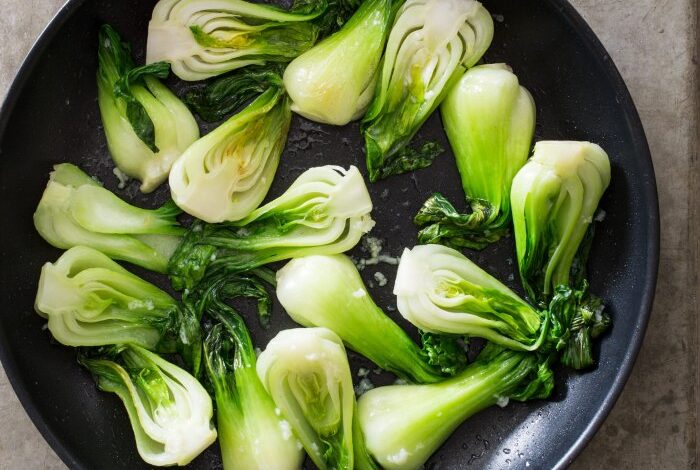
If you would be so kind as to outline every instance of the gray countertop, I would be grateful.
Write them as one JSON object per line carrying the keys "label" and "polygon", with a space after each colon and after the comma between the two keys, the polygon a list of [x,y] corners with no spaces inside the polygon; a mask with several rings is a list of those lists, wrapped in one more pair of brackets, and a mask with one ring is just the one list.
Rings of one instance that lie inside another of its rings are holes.
{"label": "gray countertop", "polygon": [[[698,140],[700,97],[697,58],[697,0],[572,0],[605,45],[626,80],[644,122],[655,164],[661,209],[662,242],[660,274],[654,310],[648,332],[632,376],[612,413],[594,439],[572,467],[579,469],[618,468],[698,468],[696,431],[698,363],[698,274],[700,246]],[[29,420],[0,367],[0,469],[61,469],[65,468]],[[0,98],[4,96],[23,58],[48,21],[64,2],[60,0],[2,0],[3,12],[0,19]]]}

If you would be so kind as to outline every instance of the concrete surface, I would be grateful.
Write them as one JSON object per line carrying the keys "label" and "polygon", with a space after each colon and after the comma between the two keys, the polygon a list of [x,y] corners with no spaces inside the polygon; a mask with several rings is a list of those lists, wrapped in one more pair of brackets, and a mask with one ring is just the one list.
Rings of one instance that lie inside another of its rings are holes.
{"label": "concrete surface", "polygon": [[[698,217],[700,172],[698,166],[698,111],[700,107],[697,56],[697,1],[691,0],[572,0],[602,40],[624,76],[642,116],[655,162],[661,203],[662,239],[661,268],[654,312],[644,345],[631,378],[612,414],[596,437],[572,467],[576,469],[637,468],[694,469],[698,467],[696,434],[698,363],[697,333],[699,308],[696,291],[698,287],[699,221]],[[65,468],[29,421],[0,368],[0,469],[56,469]],[[0,19],[0,98],[4,95],[26,52],[63,0],[2,0],[3,12]]]}

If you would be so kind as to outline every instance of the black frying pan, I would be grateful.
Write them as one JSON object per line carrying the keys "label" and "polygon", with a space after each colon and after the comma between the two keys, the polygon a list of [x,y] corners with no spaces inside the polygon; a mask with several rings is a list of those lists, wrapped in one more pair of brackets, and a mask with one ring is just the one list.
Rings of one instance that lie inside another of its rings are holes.
{"label": "black frying pan", "polygon": [[[654,173],[643,129],[628,91],[607,53],[574,9],[565,0],[485,0],[485,5],[496,17],[496,35],[486,60],[509,63],[538,103],[536,139],[590,140],[604,146],[612,160],[612,184],[602,202],[608,217],[599,225],[590,262],[591,290],[604,298],[615,322],[613,328],[598,344],[599,367],[584,374],[557,373],[557,389],[550,400],[490,409],[464,423],[430,461],[427,468],[563,468],[573,460],[607,416],[628,377],[642,340],[652,304],[659,253],[659,218]],[[118,191],[100,125],[95,86],[97,28],[108,21],[134,45],[135,53],[143,57],[148,22],[154,1],[136,0],[70,0],[40,38],[18,74],[0,114],[0,263],[0,357],[16,392],[36,426],[70,468],[148,468],[138,457],[125,411],[116,396],[97,391],[89,375],[76,364],[74,350],[54,344],[32,307],[41,264],[55,260],[61,252],[47,245],[34,231],[31,218],[53,164],[70,160],[101,179],[108,188],[140,205],[154,207],[168,196],[166,187],[146,198],[138,193],[136,184]],[[374,235],[386,239],[386,250],[393,255],[414,244],[416,232],[410,220],[430,192],[439,190],[457,202],[463,196],[452,156],[448,152],[429,169],[383,181],[370,187],[376,208],[373,215],[378,222]],[[304,168],[323,164],[356,165],[364,171],[362,147],[357,124],[335,129],[295,118],[290,139],[270,196],[279,195]],[[519,292],[512,239],[506,239],[480,253],[468,253],[471,258]],[[249,323],[256,344],[262,348],[277,331],[294,325],[277,306],[271,329],[262,331],[251,315]],[[383,265],[363,272],[367,282],[377,270],[389,277],[389,286],[369,290],[381,306],[391,306],[395,267]],[[435,138],[448,148],[438,115],[433,116],[417,136],[417,142]],[[190,465],[194,468],[220,468],[218,448],[214,445]],[[352,367],[372,366],[359,357],[351,356]],[[134,269],[143,276],[165,285],[163,279]],[[388,383],[390,376],[372,376],[376,384]],[[169,84],[181,87],[176,79]]]}

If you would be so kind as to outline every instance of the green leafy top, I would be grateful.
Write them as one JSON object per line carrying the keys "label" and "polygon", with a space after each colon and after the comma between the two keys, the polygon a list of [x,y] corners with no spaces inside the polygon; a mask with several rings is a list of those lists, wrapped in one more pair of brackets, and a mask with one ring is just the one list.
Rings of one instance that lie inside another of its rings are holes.
{"label": "green leafy top", "polygon": [[382,167],[377,169],[377,175],[375,180],[383,179],[393,175],[401,174],[429,167],[437,157],[444,153],[444,149],[438,142],[432,141],[427,141],[418,148],[410,147],[404,147],[398,150],[396,154],[390,159]]}
{"label": "green leafy top", "polygon": [[499,222],[494,223],[494,220],[499,218],[499,213],[489,202],[474,199],[469,201],[471,212],[466,214],[461,213],[441,194],[435,193],[425,202],[415,217],[414,222],[418,227],[422,227],[418,235],[419,244],[442,244],[454,248],[482,249],[489,244],[498,240],[508,229]]}
{"label": "green leafy top", "polygon": [[460,372],[467,364],[468,357],[465,353],[468,345],[468,338],[460,335],[450,335],[433,333],[422,331],[421,335],[422,353],[429,365],[437,367],[445,376],[453,376]]}
{"label": "green leafy top", "polygon": [[611,319],[600,299],[590,293],[588,283],[584,281],[581,290],[575,290],[563,285],[558,286],[550,303],[549,309],[552,314],[552,323],[550,335],[550,345],[556,350],[562,364],[577,370],[587,368],[594,365],[595,361],[593,357],[592,340],[598,337],[608,329],[611,323]]}
{"label": "green leafy top", "polygon": [[[328,7],[325,12],[314,20],[320,29],[319,38],[324,38],[340,29],[352,16],[360,6],[364,3],[363,0],[328,0]],[[308,3],[315,6],[318,2],[315,0],[302,0],[295,2],[295,7],[299,7],[304,3]]]}
{"label": "green leafy top", "polygon": [[114,93],[116,98],[120,98],[126,102],[126,116],[139,138],[154,152],[159,152],[155,140],[155,130],[154,125],[146,110],[134,95],[131,87],[135,84],[143,83],[144,79],[149,76],[164,79],[169,75],[170,67],[168,63],[161,62],[156,63],[130,69],[117,80],[114,85]]}
{"label": "green leafy top", "polygon": [[265,66],[252,66],[215,79],[203,87],[198,87],[187,92],[184,99],[185,103],[192,107],[204,120],[212,122],[219,121],[242,106],[253,97],[261,94],[271,87],[282,87],[281,69],[273,64]]}

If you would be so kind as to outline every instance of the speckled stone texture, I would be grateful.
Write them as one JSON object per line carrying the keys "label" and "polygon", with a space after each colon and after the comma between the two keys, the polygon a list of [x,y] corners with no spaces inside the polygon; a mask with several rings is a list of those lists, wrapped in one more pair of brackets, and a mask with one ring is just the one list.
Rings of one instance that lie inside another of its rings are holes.
{"label": "speckled stone texture", "polygon": [[[632,376],[611,415],[593,441],[573,465],[575,469],[617,468],[694,469],[698,467],[696,435],[698,363],[698,287],[700,212],[698,152],[700,96],[698,74],[697,0],[572,0],[603,42],[627,82],[645,125],[656,169],[661,208],[662,244],[660,274],[655,306],[646,339]],[[30,422],[0,368],[0,469],[56,469],[65,468]],[[0,22],[0,97],[4,96],[23,58],[45,25],[62,4],[63,0],[3,0]]]}

